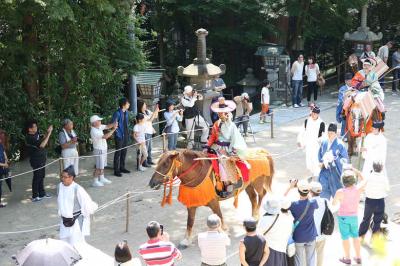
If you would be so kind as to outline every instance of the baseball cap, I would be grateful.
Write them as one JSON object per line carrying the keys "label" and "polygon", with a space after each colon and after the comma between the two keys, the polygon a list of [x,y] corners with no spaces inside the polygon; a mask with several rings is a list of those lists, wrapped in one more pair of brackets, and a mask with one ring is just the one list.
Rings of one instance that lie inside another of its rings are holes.
{"label": "baseball cap", "polygon": [[309,184],[310,188],[311,191],[315,193],[321,193],[322,191],[322,186],[320,182],[314,181]]}
{"label": "baseball cap", "polygon": [[94,123],[94,122],[103,120],[103,118],[102,118],[97,115],[94,115],[90,117],[90,123]]}
{"label": "baseball cap", "polygon": [[188,85],[184,87],[184,94],[188,94],[192,92],[193,91],[193,87],[189,85]]}

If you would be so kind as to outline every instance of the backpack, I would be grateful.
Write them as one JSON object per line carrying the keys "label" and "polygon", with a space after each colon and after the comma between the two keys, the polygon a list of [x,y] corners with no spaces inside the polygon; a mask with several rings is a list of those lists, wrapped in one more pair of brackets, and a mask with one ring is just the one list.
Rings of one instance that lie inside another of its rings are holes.
{"label": "backpack", "polygon": [[325,209],[321,223],[321,234],[328,235],[332,235],[332,232],[333,234],[335,224],[334,217],[327,205],[327,201],[325,199]]}

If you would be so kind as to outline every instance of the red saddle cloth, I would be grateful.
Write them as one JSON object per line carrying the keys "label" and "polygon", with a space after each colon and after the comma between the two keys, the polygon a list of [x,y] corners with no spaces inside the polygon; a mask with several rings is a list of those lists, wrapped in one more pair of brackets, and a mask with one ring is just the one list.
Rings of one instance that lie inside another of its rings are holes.
{"label": "red saddle cloth", "polygon": [[[243,178],[244,183],[245,182],[249,181],[249,170],[247,166],[243,161],[238,160],[234,163],[236,163],[236,165],[240,171]],[[219,168],[219,164],[218,160],[214,159],[216,160],[211,160],[213,169],[215,173],[219,176],[220,174]],[[216,154],[208,153],[208,157],[211,158],[218,158],[218,156]]]}

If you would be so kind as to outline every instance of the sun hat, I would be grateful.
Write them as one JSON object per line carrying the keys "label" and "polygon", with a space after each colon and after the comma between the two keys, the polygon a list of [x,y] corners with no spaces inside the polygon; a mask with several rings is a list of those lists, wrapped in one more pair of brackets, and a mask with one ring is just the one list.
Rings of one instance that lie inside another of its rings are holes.
{"label": "sun hat", "polygon": [[216,102],[211,105],[211,110],[216,113],[220,113],[231,112],[235,110],[236,109],[236,105],[234,101],[229,100],[225,100],[224,103]]}
{"label": "sun hat", "polygon": [[302,179],[304,180],[299,180],[297,184],[297,187],[300,192],[304,193],[308,193],[310,189],[310,185],[306,179]]}
{"label": "sun hat", "polygon": [[321,193],[322,191],[322,187],[321,183],[316,181],[312,181],[309,185],[310,185],[310,190],[315,193]]}
{"label": "sun hat", "polygon": [[90,117],[90,122],[91,124],[97,121],[100,121],[104,119],[102,118],[97,115],[94,115]]}
{"label": "sun hat", "polygon": [[281,200],[281,209],[282,209],[286,210],[289,209],[292,203],[292,201],[287,197],[283,197]]}
{"label": "sun hat", "polygon": [[193,87],[189,85],[188,85],[184,87],[184,94],[188,94],[192,92],[193,91]]}
{"label": "sun hat", "polygon": [[266,200],[263,207],[266,213],[271,214],[277,214],[280,212],[281,206],[281,201],[277,198],[274,197],[266,199]]}

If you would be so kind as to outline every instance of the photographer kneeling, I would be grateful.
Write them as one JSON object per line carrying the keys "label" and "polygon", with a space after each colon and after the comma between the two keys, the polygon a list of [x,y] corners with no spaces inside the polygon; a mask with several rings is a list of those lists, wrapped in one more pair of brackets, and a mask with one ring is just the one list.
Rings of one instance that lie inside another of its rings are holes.
{"label": "photographer kneeling", "polygon": [[248,94],[247,93],[243,93],[239,96],[234,97],[234,100],[237,106],[236,109],[236,113],[234,121],[238,129],[240,125],[243,125],[243,130],[244,136],[247,136],[248,124],[249,124],[250,114],[251,113],[253,109],[253,105]]}

